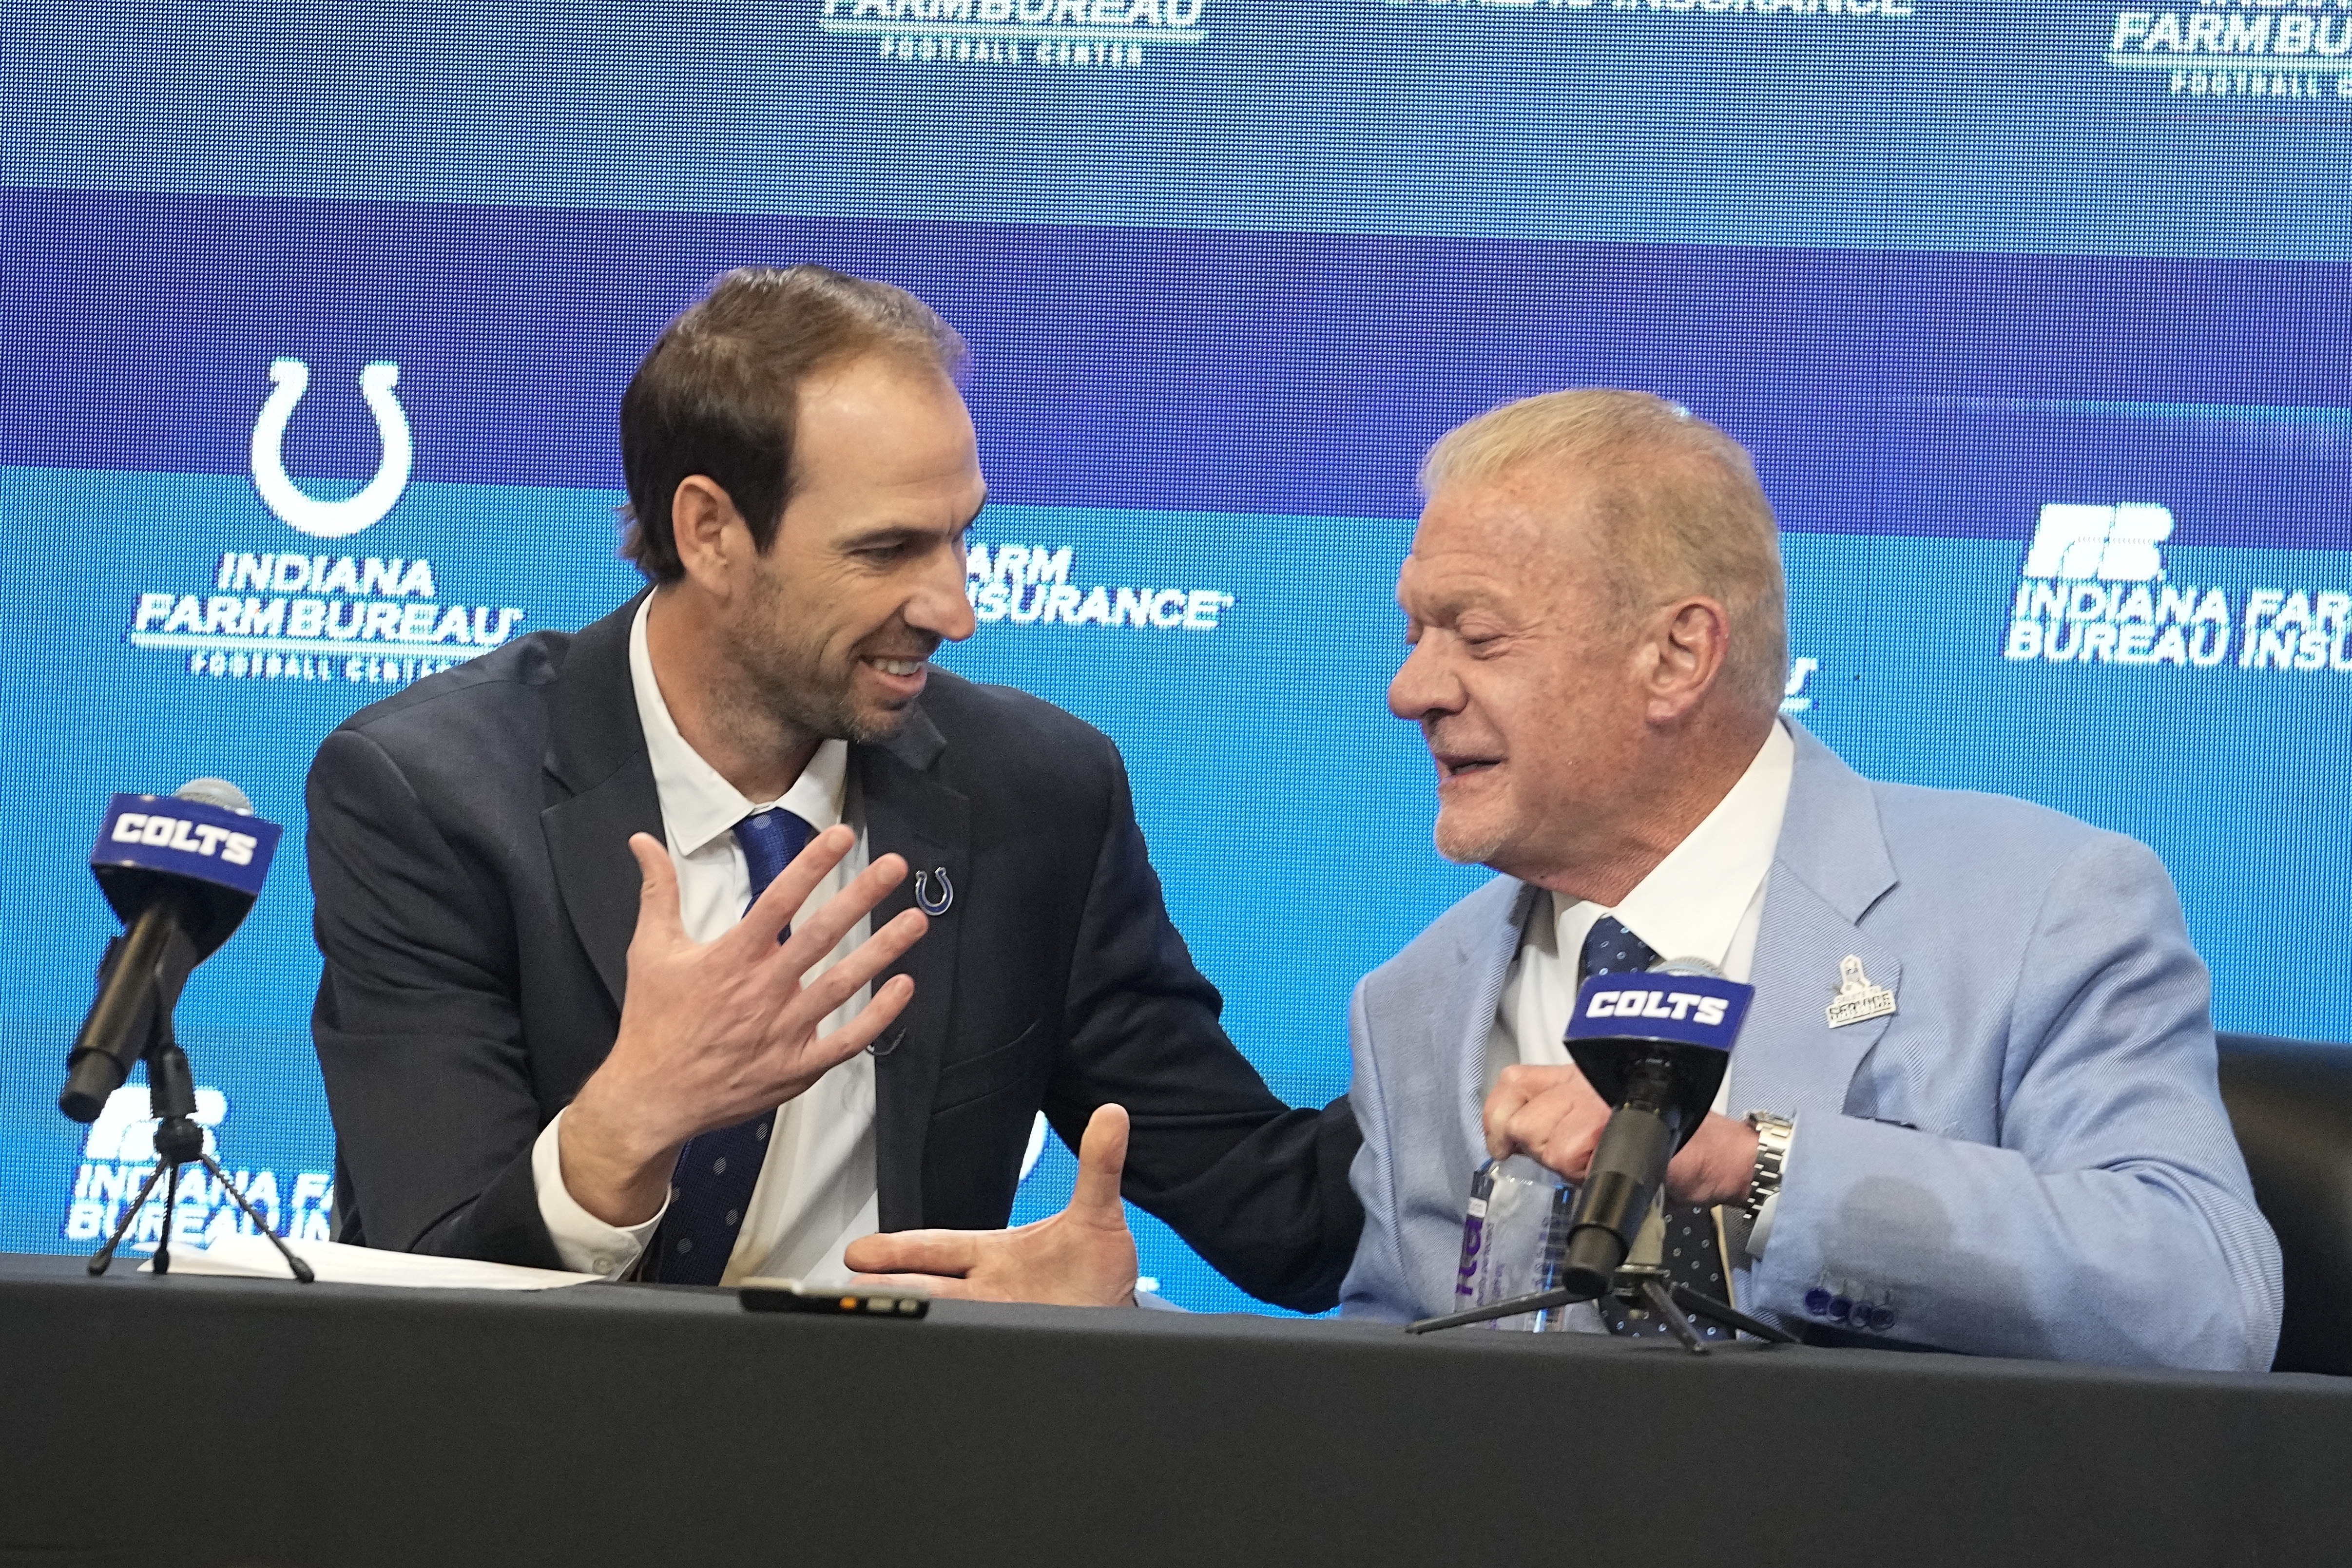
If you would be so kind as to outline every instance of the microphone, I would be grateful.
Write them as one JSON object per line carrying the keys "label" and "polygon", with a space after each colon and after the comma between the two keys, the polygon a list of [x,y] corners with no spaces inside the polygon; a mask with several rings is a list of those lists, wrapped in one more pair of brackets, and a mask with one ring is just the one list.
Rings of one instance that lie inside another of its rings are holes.
{"label": "microphone", "polygon": [[1673,1156],[1696,1131],[1715,1100],[1754,991],[1701,959],[1667,960],[1648,972],[1621,972],[1591,977],[1581,988],[1565,1035],[1570,1056],[1596,1092],[1616,1107],[1598,1144],[1570,1224],[1555,1281],[1573,1301],[1606,1294],[1645,1220]]}
{"label": "microphone", "polygon": [[159,1033],[167,1038],[171,1014],[189,974],[237,928],[257,896],[282,829],[255,816],[245,792],[225,779],[191,779],[171,797],[113,795],[89,859],[93,876],[126,929],[110,941],[100,969],[98,991],[68,1059],[68,1077],[58,1103],[76,1122],[91,1123]]}
{"label": "microphone", "polygon": [[1677,958],[1645,971],[1594,976],[1580,988],[1564,1040],[1585,1080],[1615,1108],[1602,1132],[1545,1290],[1412,1322],[1405,1332],[1419,1334],[1611,1295],[1654,1312],[1693,1354],[1708,1352],[1685,1313],[1696,1314],[1766,1342],[1793,1343],[1787,1332],[1670,1280],[1664,1270],[1650,1264],[1625,1266],[1674,1155],[1693,1134],[1711,1106],[1755,990],[1701,960]]}

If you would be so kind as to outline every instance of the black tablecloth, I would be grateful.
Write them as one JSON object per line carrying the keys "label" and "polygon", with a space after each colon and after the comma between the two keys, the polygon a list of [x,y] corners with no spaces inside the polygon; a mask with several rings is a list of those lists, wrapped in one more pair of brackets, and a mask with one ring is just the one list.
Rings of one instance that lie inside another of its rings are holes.
{"label": "black tablecloth", "polygon": [[1698,1359],[1664,1343],[1465,1330],[1419,1340],[1365,1324],[939,1303],[928,1322],[872,1322],[746,1313],[730,1292],[597,1285],[535,1294],[399,1291],[129,1274],[89,1281],[76,1259],[0,1259],[0,1563],[350,1564],[779,1563],[1680,1563],[1880,1565],[1952,1563],[2305,1564],[2352,1561],[2352,1380],[2135,1373],[1918,1354],[1740,1345]]}

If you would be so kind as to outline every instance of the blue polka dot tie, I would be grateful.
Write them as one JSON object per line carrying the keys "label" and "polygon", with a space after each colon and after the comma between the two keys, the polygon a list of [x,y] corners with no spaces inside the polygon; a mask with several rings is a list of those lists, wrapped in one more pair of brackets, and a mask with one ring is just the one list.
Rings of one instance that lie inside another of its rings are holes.
{"label": "blue polka dot tie", "polygon": [[[1672,1284],[1688,1284],[1704,1295],[1727,1302],[1729,1299],[1714,1213],[1704,1206],[1665,1204],[1664,1210],[1664,1232],[1663,1262]],[[1582,951],[1583,977],[1619,972],[1647,970],[1658,960],[1656,952],[1613,916],[1602,915],[1588,934]],[[1656,1314],[1643,1307],[1630,1307],[1613,1297],[1602,1296],[1596,1304],[1600,1316],[1612,1333],[1632,1337],[1664,1335],[1669,1332]],[[1722,1340],[1732,1337],[1727,1332],[1698,1319],[1693,1322],[1702,1339]]]}
{"label": "blue polka dot tie", "polygon": [[[762,1166],[776,1113],[772,1110],[741,1124],[698,1135],[683,1148],[674,1175],[672,1200],[657,1234],[650,1273],[664,1283],[719,1284],[731,1253]],[[745,856],[753,903],[815,834],[813,825],[790,811],[773,808],[747,817],[733,831]]]}

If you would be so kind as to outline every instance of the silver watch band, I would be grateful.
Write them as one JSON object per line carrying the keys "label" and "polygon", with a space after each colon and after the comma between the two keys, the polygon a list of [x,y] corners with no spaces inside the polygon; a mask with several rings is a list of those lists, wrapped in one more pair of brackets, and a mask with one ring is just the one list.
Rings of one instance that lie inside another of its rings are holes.
{"label": "silver watch band", "polygon": [[1785,1162],[1794,1127],[1793,1121],[1769,1112],[1750,1111],[1746,1119],[1758,1134],[1758,1145],[1748,1191],[1742,1208],[1751,1227],[1767,1202],[1780,1192]]}

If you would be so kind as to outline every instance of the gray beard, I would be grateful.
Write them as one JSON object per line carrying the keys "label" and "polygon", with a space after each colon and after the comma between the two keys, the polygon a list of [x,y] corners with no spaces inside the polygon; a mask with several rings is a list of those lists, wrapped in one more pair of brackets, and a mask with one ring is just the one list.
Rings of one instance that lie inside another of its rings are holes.
{"label": "gray beard", "polygon": [[1433,832],[1434,846],[1443,858],[1458,864],[1492,864],[1494,859],[1504,852],[1510,841],[1507,835],[1492,831],[1483,837],[1474,836],[1457,828],[1449,832],[1444,813],[1441,809]]}

